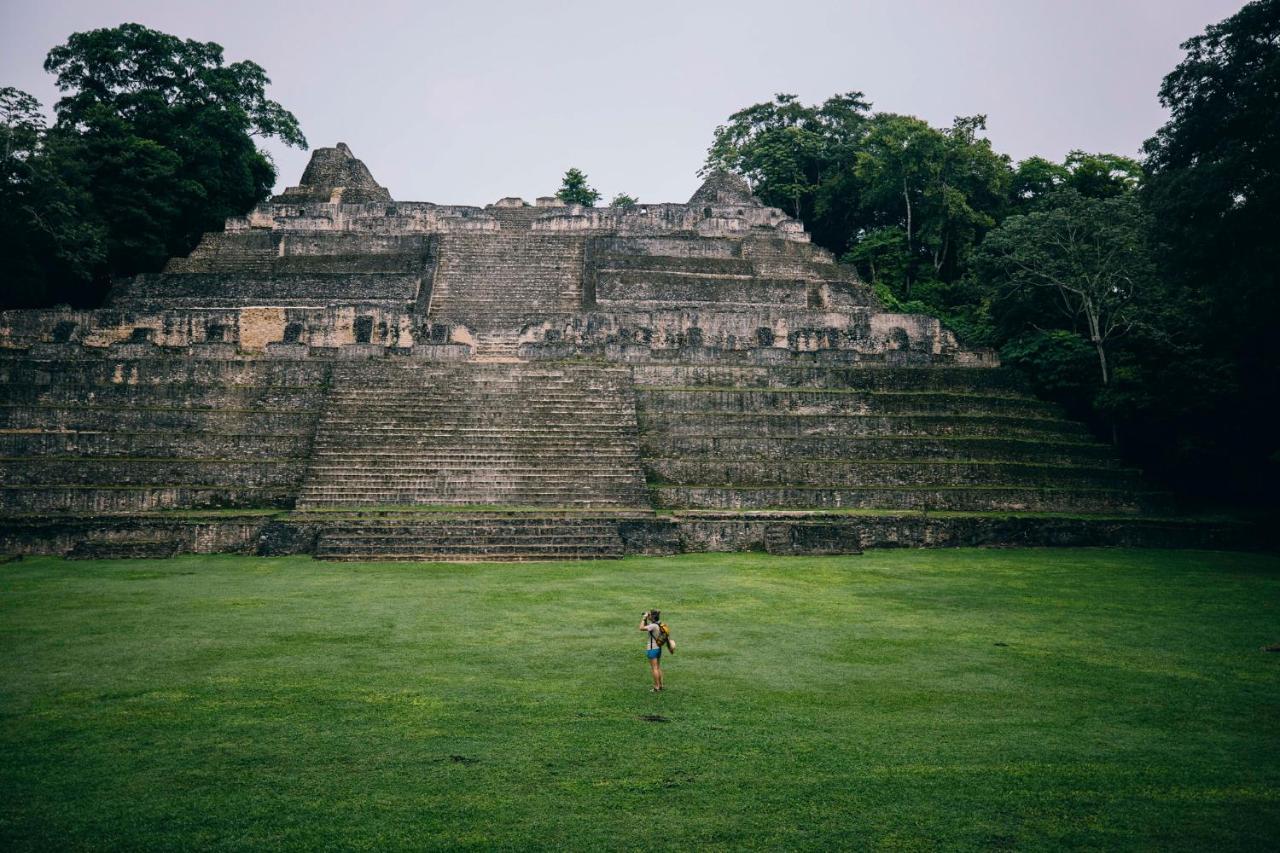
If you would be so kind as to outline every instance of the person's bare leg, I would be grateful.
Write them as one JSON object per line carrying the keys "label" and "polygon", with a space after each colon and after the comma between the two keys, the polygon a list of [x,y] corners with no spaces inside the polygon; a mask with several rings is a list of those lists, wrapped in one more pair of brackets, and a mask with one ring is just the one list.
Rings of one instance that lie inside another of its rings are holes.
{"label": "person's bare leg", "polygon": [[655,659],[655,665],[656,686],[659,691],[663,690],[663,675],[660,662],[660,659]]}
{"label": "person's bare leg", "polygon": [[654,684],[654,690],[661,690],[661,673],[659,660],[653,657],[650,661],[651,673]]}

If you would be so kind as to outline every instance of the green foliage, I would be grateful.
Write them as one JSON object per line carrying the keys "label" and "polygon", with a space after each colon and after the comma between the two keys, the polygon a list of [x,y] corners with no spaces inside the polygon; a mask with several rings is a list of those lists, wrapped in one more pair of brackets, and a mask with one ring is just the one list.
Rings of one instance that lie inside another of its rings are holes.
{"label": "green foliage", "polygon": [[1062,189],[1051,195],[1039,210],[1010,217],[986,237],[975,258],[975,274],[997,292],[1013,300],[1033,289],[1046,289],[1061,316],[1096,349],[1102,385],[1109,383],[1107,345],[1143,320],[1143,300],[1152,290],[1154,267],[1146,240],[1148,224],[1137,198],[1132,194],[1089,199],[1073,189]]}
{"label": "green foliage", "polygon": [[10,99],[5,109],[6,143],[18,146],[30,168],[6,183],[5,191],[25,200],[19,207],[43,235],[31,252],[40,262],[22,265],[6,298],[10,304],[41,304],[55,292],[78,304],[95,305],[109,277],[158,269],[168,256],[187,254],[205,231],[218,230],[227,217],[241,214],[268,195],[276,173],[267,155],[255,146],[254,136],[277,137],[286,144],[306,147],[295,117],[264,94],[269,81],[261,67],[249,61],[224,64],[220,45],[181,39],[133,23],[75,34],[48,54],[44,68],[55,75],[63,96],[55,106],[56,122],[52,129],[31,126],[29,104]]}
{"label": "green foliage", "polygon": [[618,208],[629,209],[634,207],[639,203],[637,199],[625,193],[618,193],[610,202],[608,206]]}
{"label": "green foliage", "polygon": [[1032,157],[1019,163],[1014,172],[1011,185],[1011,204],[1014,212],[1027,212],[1052,203],[1054,195],[1061,189],[1070,189],[1088,198],[1110,198],[1126,194],[1138,188],[1144,176],[1141,164],[1131,158],[1110,154],[1090,154],[1077,150],[1070,152],[1062,164],[1057,164],[1040,157]]}
{"label": "green foliage", "polygon": [[968,254],[986,231],[993,226],[1005,205],[1010,180],[1008,158],[993,153],[989,141],[979,138],[976,132],[985,128],[985,117],[957,118],[951,128],[939,131],[912,117],[880,113],[871,120],[870,129],[856,160],[855,173],[861,185],[862,214],[870,223],[900,227],[904,236],[904,278],[902,295],[909,298],[913,282],[924,279],[951,281],[961,277]]}
{"label": "green foliage", "polygon": [[0,257],[4,257],[6,286],[0,300],[0,307],[38,307],[60,302],[75,302],[82,283],[90,280],[105,258],[104,232],[92,207],[92,200],[83,189],[83,163],[68,155],[60,140],[49,140],[37,100],[11,87],[0,90]]}
{"label": "green foliage", "polygon": [[306,147],[295,117],[265,95],[268,80],[262,67],[247,61],[224,65],[221,45],[180,39],[133,23],[71,35],[66,44],[51,50],[44,64],[65,94],[54,108],[58,119],[53,131],[78,149],[78,158],[88,165],[88,189],[101,211],[107,231],[109,273],[120,274],[157,269],[168,256],[188,253],[204,231],[217,230],[226,217],[240,214],[267,196],[276,176],[272,163],[254,144],[253,136],[276,137],[288,145]]}
{"label": "green foliage", "polygon": [[1086,412],[1098,389],[1097,360],[1093,348],[1077,334],[1066,330],[1030,330],[1004,344],[1000,350],[1001,362],[1024,371],[1038,394],[1065,403],[1072,412]]}
{"label": "green foliage", "polygon": [[1227,369],[1214,377],[1239,391],[1203,430],[1188,431],[1179,441],[1219,470],[1244,470],[1257,495],[1274,496],[1273,484],[1280,471],[1274,461],[1280,448],[1273,414],[1280,406],[1280,348],[1275,346],[1273,326],[1280,311],[1280,188],[1276,167],[1280,160],[1280,0],[1256,0],[1182,45],[1187,56],[1164,80],[1158,95],[1172,117],[1144,146],[1148,175],[1141,193],[1151,216],[1167,278],[1182,293],[1176,298],[1196,310],[1186,315],[1183,327],[1204,359]]}
{"label": "green foliage", "polygon": [[870,106],[857,91],[834,96],[815,108],[801,104],[793,94],[778,94],[773,101],[753,105],[731,115],[727,124],[717,127],[702,173],[720,169],[746,176],[758,198],[804,221],[820,244],[840,253],[847,249],[849,236],[857,226],[855,198],[857,190],[851,182],[853,159],[865,135]]}
{"label": "green foliage", "polygon": [[1144,177],[1143,166],[1134,159],[1119,155],[1098,153],[1091,154],[1076,150],[1069,153],[1064,163],[1068,176],[1065,185],[1086,197],[1095,199],[1112,198],[1128,194],[1139,187]]}
{"label": "green foliage", "polygon": [[[1274,319],[1280,311],[1280,185],[1273,176],[1280,157],[1280,0],[1258,0],[1184,45],[1188,57],[1165,80],[1160,95],[1172,118],[1145,146],[1145,163],[1120,155],[1072,150],[1061,163],[1034,156],[1013,166],[981,136],[984,117],[958,118],[950,128],[935,128],[913,116],[873,112],[861,93],[851,92],[811,107],[786,94],[739,111],[715,131],[705,169],[725,168],[748,178],[760,199],[802,219],[814,240],[854,267],[887,310],[924,313],[941,318],[967,345],[1001,348],[1008,363],[1028,371],[1037,387],[1121,442],[1131,458],[1190,492],[1267,495],[1280,455],[1272,412],[1280,407],[1280,348],[1271,343]],[[1082,370],[1081,354],[1092,348],[1092,377]]]}
{"label": "green foliage", "polygon": [[911,300],[915,283],[925,280],[952,282],[961,277],[968,253],[1005,208],[1011,169],[1006,158],[993,152],[988,141],[977,135],[986,126],[984,117],[958,118],[951,128],[938,130],[911,116],[870,112],[870,105],[858,91],[838,95],[817,106],[804,106],[794,95],[782,94],[733,114],[726,125],[717,127],[704,169],[728,169],[747,177],[763,202],[774,205],[803,220],[818,243],[855,263],[874,284],[886,286],[897,299]]}
{"label": "green foliage", "polygon": [[556,192],[556,197],[567,204],[577,204],[589,207],[594,206],[601,196],[597,190],[589,186],[587,176],[577,168],[570,168],[565,174],[561,188]]}
{"label": "green foliage", "polygon": [[[64,561],[38,557],[5,566],[0,607],[0,745],[0,844],[6,849],[503,849],[614,850],[654,837],[671,850],[829,850],[1266,849],[1280,833],[1280,731],[1274,711],[1280,668],[1260,647],[1275,642],[1280,569],[1273,555],[1110,549],[905,549],[834,558],[779,558],[762,554],[705,554],[595,562],[487,565],[323,564],[306,557],[187,556],[172,560]],[[659,605],[680,646],[664,663],[668,691],[651,695],[635,613]]]}

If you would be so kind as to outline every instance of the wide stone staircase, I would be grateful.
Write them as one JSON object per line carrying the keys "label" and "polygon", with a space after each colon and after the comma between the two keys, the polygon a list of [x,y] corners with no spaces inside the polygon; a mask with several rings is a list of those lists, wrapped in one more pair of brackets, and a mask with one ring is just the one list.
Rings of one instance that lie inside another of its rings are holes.
{"label": "wide stone staircase", "polygon": [[302,478],[319,408],[327,381],[328,365],[316,362],[285,363],[202,360],[184,357],[127,359],[104,357],[52,360],[23,357],[0,357],[0,513],[9,516],[76,514],[110,515],[173,510],[291,507]]}
{"label": "wide stone staircase", "polygon": [[1110,448],[1095,441],[1080,424],[1067,420],[1056,406],[1035,399],[1010,370],[969,368],[650,366],[636,366],[638,418],[644,467],[657,507],[680,510],[761,511],[765,510],[912,511],[983,513],[1134,514],[1163,507],[1167,496],[1145,488],[1137,471],[1121,465]]}
{"label": "wide stone staircase", "polygon": [[554,559],[620,556],[617,519],[651,513],[640,467],[630,375],[626,369],[524,364],[368,364],[336,365],[295,519],[326,519],[316,555],[333,559],[470,559],[485,555],[497,559]]}
{"label": "wide stone staircase", "polygon": [[432,319],[460,322],[474,328],[500,328],[518,330],[522,322],[534,317],[580,311],[582,295],[583,239],[514,228],[493,232],[464,232],[442,235],[429,312]]}

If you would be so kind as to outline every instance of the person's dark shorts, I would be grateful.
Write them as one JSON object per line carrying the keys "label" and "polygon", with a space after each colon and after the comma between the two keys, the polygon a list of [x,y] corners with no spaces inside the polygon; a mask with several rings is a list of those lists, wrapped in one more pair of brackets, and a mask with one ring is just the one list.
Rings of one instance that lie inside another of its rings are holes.
{"label": "person's dark shorts", "polygon": [[660,659],[662,652],[662,647],[656,647],[658,648],[648,649],[646,653],[648,659]]}

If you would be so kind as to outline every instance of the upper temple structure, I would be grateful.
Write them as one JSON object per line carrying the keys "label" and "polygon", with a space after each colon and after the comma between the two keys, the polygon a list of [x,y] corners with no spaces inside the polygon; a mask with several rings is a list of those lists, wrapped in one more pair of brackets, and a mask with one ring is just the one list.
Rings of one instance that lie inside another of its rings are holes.
{"label": "upper temple structure", "polygon": [[801,223],[758,201],[739,177],[713,172],[687,202],[597,208],[507,197],[484,207],[396,201],[342,143],[316,150],[300,181],[154,273],[118,281],[103,309],[6,312],[0,318],[0,550],[94,556],[204,550],[313,554],[330,559],[538,559],[761,548],[778,553],[844,552],[884,544],[1152,541],[1190,534],[1142,513],[1165,500],[1053,406],[1038,400],[988,352],[965,348],[933,317],[886,312],[856,275],[810,241]]}

